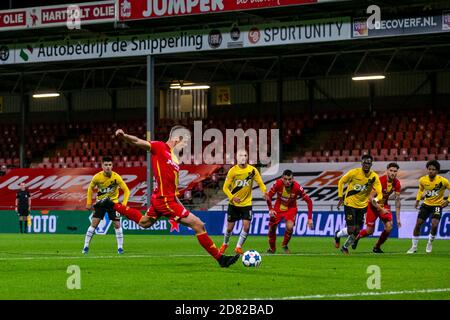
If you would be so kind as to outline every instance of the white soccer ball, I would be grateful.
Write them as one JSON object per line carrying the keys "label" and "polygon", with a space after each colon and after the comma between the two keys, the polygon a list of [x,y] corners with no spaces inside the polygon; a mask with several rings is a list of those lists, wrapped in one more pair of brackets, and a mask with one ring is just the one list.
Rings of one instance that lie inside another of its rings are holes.
{"label": "white soccer ball", "polygon": [[242,257],[242,262],[244,266],[249,267],[258,267],[261,263],[262,259],[260,254],[255,250],[249,250],[245,252]]}

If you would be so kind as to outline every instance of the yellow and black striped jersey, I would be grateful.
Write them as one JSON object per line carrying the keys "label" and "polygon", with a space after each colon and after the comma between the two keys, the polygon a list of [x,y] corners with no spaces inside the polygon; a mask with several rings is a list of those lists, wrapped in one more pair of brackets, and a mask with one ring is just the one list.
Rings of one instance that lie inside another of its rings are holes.
{"label": "yellow and black striped jersey", "polygon": [[[225,182],[223,186],[223,192],[226,194],[230,201],[229,203],[235,206],[241,207],[248,206],[252,205],[252,192],[253,182],[256,181],[259,187],[263,193],[266,193],[266,187],[258,171],[254,166],[248,165],[244,168],[239,167],[239,165],[234,165],[228,172]],[[231,200],[235,197],[240,198],[241,202],[235,203]]]}
{"label": "yellow and black striped jersey", "polygon": [[119,196],[119,192],[118,188],[122,189],[124,196],[122,204],[125,205],[127,204],[130,192],[127,186],[123,180],[120,175],[113,171],[110,178],[106,176],[103,171],[99,172],[100,173],[95,174],[90,183],[87,192],[87,205],[92,205],[92,193],[94,189],[97,189],[97,201],[102,199],[108,197],[117,204]]}
{"label": "yellow and black striped jersey", "polygon": [[348,183],[344,201],[344,205],[356,208],[364,208],[368,206],[369,196],[373,188],[377,194],[376,198],[379,203],[383,198],[382,189],[378,174],[371,170],[366,175],[361,167],[349,171],[338,181],[338,197],[343,197],[344,186]]}
{"label": "yellow and black striped jersey", "polygon": [[[428,175],[419,178],[419,189],[416,198],[417,201],[421,201],[423,194],[425,198],[424,204],[431,206],[441,206],[444,202],[444,195],[446,189],[450,190],[450,185],[448,180],[442,176],[436,175],[432,181],[430,179]],[[448,199],[450,202],[450,194]]]}

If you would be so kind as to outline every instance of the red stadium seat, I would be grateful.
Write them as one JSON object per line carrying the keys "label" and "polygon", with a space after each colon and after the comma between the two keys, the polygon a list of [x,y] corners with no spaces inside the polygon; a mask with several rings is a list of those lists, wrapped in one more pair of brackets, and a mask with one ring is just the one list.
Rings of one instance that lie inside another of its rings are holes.
{"label": "red stadium seat", "polygon": [[428,159],[428,155],[422,154],[418,154],[420,155],[416,156],[416,160],[419,161],[427,161]]}
{"label": "red stadium seat", "polygon": [[401,144],[402,148],[410,148],[411,146],[411,140],[406,139],[402,141]]}
{"label": "red stadium seat", "polygon": [[392,147],[392,140],[388,139],[386,140],[384,140],[382,144],[383,148],[388,149]]}
{"label": "red stadium seat", "polygon": [[420,148],[420,152],[419,155],[427,155],[428,153],[428,148]]}
{"label": "red stadium seat", "polygon": [[385,138],[385,133],[383,132],[378,132],[376,136],[376,140],[379,141],[383,141]]}
{"label": "red stadium seat", "polygon": [[372,146],[372,142],[370,141],[365,141],[363,145],[363,148],[366,149],[370,149]]}

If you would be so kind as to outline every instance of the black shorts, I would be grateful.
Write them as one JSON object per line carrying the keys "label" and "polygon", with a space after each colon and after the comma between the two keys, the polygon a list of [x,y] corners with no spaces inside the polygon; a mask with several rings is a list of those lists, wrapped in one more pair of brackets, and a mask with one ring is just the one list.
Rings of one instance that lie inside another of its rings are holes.
{"label": "black shorts", "polygon": [[432,219],[436,219],[440,220],[442,211],[442,207],[440,206],[431,206],[424,204],[423,203],[420,207],[418,217],[419,218],[425,221],[425,219],[426,221],[430,215]]}
{"label": "black shorts", "polygon": [[252,206],[238,207],[230,204],[228,207],[227,216],[227,221],[230,222],[234,222],[242,219],[243,220],[247,220],[251,221],[252,219]]}
{"label": "black shorts", "polygon": [[95,209],[93,216],[93,218],[98,218],[101,220],[104,218],[105,214],[108,214],[109,219],[112,221],[120,221],[120,214],[117,212],[116,211],[108,212],[104,209],[102,208],[98,208],[100,209]]}
{"label": "black shorts", "polygon": [[348,206],[344,206],[345,217],[347,226],[354,227],[356,226],[361,227],[363,226],[364,222],[365,215],[367,211],[367,207],[363,208],[356,208]]}
{"label": "black shorts", "polygon": [[30,213],[28,209],[25,209],[19,208],[18,211],[19,216],[28,216]]}

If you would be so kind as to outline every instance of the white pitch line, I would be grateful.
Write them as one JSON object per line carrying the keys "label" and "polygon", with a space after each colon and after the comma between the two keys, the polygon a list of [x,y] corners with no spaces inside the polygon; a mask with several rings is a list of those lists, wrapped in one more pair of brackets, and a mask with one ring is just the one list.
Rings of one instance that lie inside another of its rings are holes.
{"label": "white pitch line", "polygon": [[345,293],[317,295],[293,296],[288,297],[272,298],[255,298],[252,300],[296,300],[317,299],[340,298],[347,298],[363,296],[374,296],[395,295],[414,294],[425,293],[446,292],[450,292],[450,288],[439,288],[435,289],[427,289],[409,290],[397,291],[375,292],[369,292],[349,293]]}

